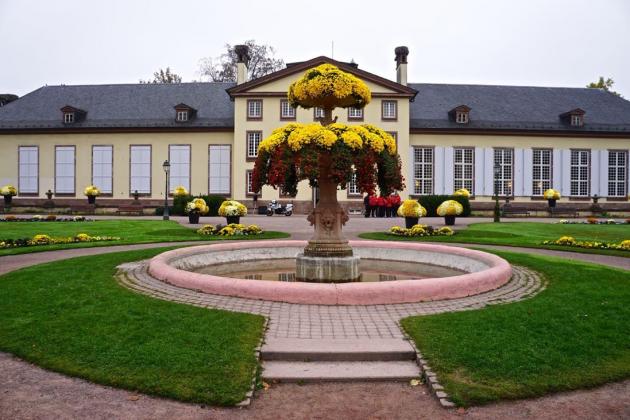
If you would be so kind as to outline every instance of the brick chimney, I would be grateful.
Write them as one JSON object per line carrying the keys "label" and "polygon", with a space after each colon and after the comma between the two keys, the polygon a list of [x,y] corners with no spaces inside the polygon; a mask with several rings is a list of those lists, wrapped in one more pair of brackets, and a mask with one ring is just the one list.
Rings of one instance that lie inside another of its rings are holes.
{"label": "brick chimney", "polygon": [[234,49],[237,56],[237,85],[247,82],[248,74],[248,68],[247,68],[250,57],[249,56],[249,47],[246,45],[235,45]]}
{"label": "brick chimney", "polygon": [[409,53],[409,49],[405,46],[400,46],[395,48],[395,60],[397,64],[396,68],[397,76],[397,83],[407,86],[407,57]]}

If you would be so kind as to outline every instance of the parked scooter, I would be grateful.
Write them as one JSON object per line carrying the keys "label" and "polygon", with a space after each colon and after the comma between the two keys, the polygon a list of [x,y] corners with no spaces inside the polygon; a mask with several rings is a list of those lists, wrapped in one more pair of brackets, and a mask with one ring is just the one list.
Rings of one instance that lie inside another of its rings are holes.
{"label": "parked scooter", "polygon": [[266,216],[272,216],[275,214],[289,216],[291,216],[293,211],[293,204],[289,203],[290,204],[283,205],[279,204],[276,200],[271,200],[267,207],[267,211]]}

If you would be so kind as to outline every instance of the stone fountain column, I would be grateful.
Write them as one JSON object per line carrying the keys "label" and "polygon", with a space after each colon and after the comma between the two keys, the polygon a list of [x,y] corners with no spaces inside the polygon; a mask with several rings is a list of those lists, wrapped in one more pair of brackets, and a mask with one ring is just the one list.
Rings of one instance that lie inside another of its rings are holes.
{"label": "stone fountain column", "polygon": [[[337,185],[329,177],[331,167],[334,157],[329,153],[320,155],[318,187],[319,187],[319,201],[307,219],[314,228],[314,234],[305,248],[304,253],[297,255],[296,280],[301,281],[325,283],[332,282],[351,282],[360,280],[359,263],[359,257],[353,255],[353,252],[342,232],[342,227],[349,219],[347,211],[340,206],[337,199]],[[324,109],[324,117],[321,121],[322,125],[328,125],[334,122],[332,118],[332,108]]]}

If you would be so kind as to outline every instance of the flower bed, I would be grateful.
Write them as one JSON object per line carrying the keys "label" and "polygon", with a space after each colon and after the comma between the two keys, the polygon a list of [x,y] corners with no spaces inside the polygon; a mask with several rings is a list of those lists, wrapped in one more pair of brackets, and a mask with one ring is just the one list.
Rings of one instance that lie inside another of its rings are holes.
{"label": "flower bed", "polygon": [[31,238],[3,239],[0,240],[0,249],[34,246],[43,245],[79,243],[92,242],[111,241],[116,241],[122,239],[119,237],[97,236],[91,236],[84,233],[80,233],[72,237],[58,237],[54,238],[44,234],[40,234],[36,235]]}
{"label": "flower bed", "polygon": [[444,227],[437,229],[427,225],[418,224],[409,229],[403,228],[398,226],[394,226],[389,230],[388,234],[399,236],[415,237],[432,236],[451,236],[456,233],[449,227]]}
{"label": "flower bed", "polygon": [[561,224],[587,224],[598,225],[596,224],[605,225],[629,224],[630,224],[630,219],[626,219],[623,221],[618,221],[614,219],[599,219],[590,217],[585,221],[568,220],[564,219],[560,220],[556,223]]}
{"label": "flower bed", "polygon": [[258,235],[263,233],[262,229],[256,225],[231,224],[225,225],[216,225],[208,224],[197,230],[197,233],[201,235],[224,236],[247,236]]}
{"label": "flower bed", "polygon": [[576,241],[573,237],[569,236],[564,236],[554,241],[547,240],[542,242],[543,245],[559,245],[563,246],[584,248],[593,249],[602,249],[615,250],[630,251],[630,240],[625,240],[618,243],[612,243],[593,241]]}
{"label": "flower bed", "polygon": [[4,218],[0,220],[0,222],[75,222],[94,221],[94,219],[89,219],[83,216],[63,217],[59,217],[55,215],[49,215],[45,216],[37,215],[30,217],[18,217],[11,215],[9,215]]}

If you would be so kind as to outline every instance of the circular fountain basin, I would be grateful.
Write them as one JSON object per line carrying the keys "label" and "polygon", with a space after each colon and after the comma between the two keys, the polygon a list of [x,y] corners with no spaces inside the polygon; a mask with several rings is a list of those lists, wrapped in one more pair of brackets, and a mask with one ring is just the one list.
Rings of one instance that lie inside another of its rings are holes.
{"label": "circular fountain basin", "polygon": [[[183,248],[159,254],[150,260],[148,270],[153,277],[177,286],[213,294],[246,298],[306,304],[345,305],[361,305],[406,303],[458,298],[482,293],[499,287],[509,281],[512,274],[511,266],[503,259],[495,255],[475,250],[434,244],[380,241],[349,241],[355,254],[373,266],[378,267],[375,273],[395,276],[395,281],[391,276],[378,281],[368,281],[348,283],[313,283],[245,278],[234,278],[262,271],[281,272],[302,252],[307,241],[260,241],[223,243]],[[424,266],[423,271],[414,270],[413,265]],[[402,268],[397,271],[393,269],[398,264]]]}

